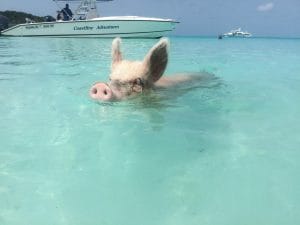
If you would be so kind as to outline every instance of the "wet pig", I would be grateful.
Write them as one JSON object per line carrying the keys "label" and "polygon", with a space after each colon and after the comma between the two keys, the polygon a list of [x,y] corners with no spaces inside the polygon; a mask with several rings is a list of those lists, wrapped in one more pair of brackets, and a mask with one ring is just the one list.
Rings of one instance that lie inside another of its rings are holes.
{"label": "wet pig", "polygon": [[93,99],[103,101],[117,101],[135,97],[142,93],[147,93],[147,91],[163,88],[167,88],[171,87],[192,81],[198,77],[185,74],[166,77],[162,77],[168,64],[168,55],[169,41],[167,38],[163,38],[151,48],[142,61],[131,61],[123,59],[121,48],[121,38],[115,38],[112,43],[112,55],[111,72],[108,82],[98,82],[93,85],[90,90],[90,97]]}

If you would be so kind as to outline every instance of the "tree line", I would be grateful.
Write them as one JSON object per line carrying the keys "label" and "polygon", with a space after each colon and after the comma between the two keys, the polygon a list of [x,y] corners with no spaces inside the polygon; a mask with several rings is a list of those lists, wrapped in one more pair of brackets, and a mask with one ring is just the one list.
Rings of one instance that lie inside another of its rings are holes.
{"label": "tree line", "polygon": [[8,11],[0,11],[0,15],[1,15],[8,18],[9,24],[9,26],[18,25],[16,24],[26,23],[25,18],[27,18],[36,22],[41,22],[45,21],[45,17],[36,16],[28,13],[15,11],[11,11],[7,10]]}

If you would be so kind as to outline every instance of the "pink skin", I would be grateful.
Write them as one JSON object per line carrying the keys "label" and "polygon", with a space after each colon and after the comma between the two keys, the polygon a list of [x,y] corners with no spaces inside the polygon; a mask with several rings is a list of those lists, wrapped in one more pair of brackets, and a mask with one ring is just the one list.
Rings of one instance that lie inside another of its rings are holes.
{"label": "pink skin", "polygon": [[97,82],[91,87],[90,92],[90,97],[95,100],[106,101],[116,101],[121,100],[129,96],[131,94],[127,93],[126,92],[126,87],[125,85],[118,87],[111,82],[105,83],[101,82]]}
{"label": "pink skin", "polygon": [[96,100],[109,101],[113,100],[113,95],[112,91],[109,87],[109,86],[104,83],[99,83],[101,82],[94,84],[90,90],[90,97]]}
{"label": "pink skin", "polygon": [[116,101],[131,98],[147,90],[150,90],[158,88],[167,88],[194,80],[194,76],[185,75],[183,74],[175,76],[162,78],[162,76],[166,68],[168,60],[168,47],[169,43],[167,39],[162,39],[155,45],[154,45],[146,55],[143,61],[131,61],[123,60],[122,54],[120,48],[121,38],[115,38],[112,44],[112,63],[111,68],[110,81],[106,83],[102,82],[99,82],[93,85],[90,90],[90,97],[95,100],[104,101]]}

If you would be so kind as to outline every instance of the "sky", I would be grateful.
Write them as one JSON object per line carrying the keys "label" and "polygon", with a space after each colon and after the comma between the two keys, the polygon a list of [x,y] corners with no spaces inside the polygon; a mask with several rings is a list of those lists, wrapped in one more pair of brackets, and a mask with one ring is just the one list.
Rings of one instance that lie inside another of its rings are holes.
{"label": "sky", "polygon": [[[109,16],[130,15],[165,18],[171,18],[180,22],[176,30],[173,34],[176,35],[214,36],[240,27],[244,30],[247,30],[255,36],[294,37],[300,37],[300,0],[204,0],[125,0],[113,0],[112,2],[98,3],[98,10],[101,16]],[[0,0],[0,11],[9,10],[13,10],[26,12],[41,16],[49,15],[56,16],[57,5],[51,0]],[[69,4],[74,12],[77,3]],[[63,7],[64,3],[60,2],[59,6]]]}

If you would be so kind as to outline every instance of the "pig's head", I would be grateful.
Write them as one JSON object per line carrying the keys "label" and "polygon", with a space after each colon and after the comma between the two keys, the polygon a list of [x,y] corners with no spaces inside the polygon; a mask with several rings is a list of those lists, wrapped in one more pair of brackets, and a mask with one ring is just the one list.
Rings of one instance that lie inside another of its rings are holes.
{"label": "pig's head", "polygon": [[161,39],[157,44],[153,46],[142,61],[129,61],[123,59],[120,47],[121,43],[121,38],[115,38],[112,43],[112,54],[111,73],[109,77],[109,81],[105,83],[99,82],[93,85],[90,90],[90,95],[92,99],[103,101],[116,101],[136,96],[153,87],[155,83],[161,78],[166,68],[168,60],[168,47],[169,43],[166,38]]}

